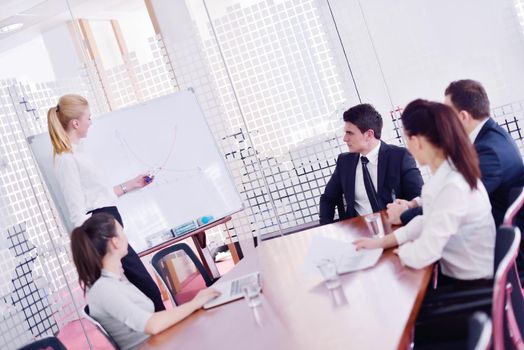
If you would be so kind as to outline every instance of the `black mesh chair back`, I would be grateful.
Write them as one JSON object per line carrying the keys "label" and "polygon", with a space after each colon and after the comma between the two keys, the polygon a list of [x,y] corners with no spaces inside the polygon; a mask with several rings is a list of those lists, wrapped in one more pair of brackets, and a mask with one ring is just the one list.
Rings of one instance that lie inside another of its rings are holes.
{"label": "black mesh chair back", "polygon": [[99,322],[90,315],[89,306],[85,305],[83,309],[82,308],[84,318],[93,324],[106,338],[109,342],[114,348],[116,350],[120,350],[120,348],[112,336],[104,328]]}
{"label": "black mesh chair back", "polygon": [[169,293],[171,301],[176,305],[177,305],[175,298],[176,292],[171,286],[171,284],[168,280],[169,276],[168,272],[163,268],[162,263],[167,256],[177,251],[183,251],[191,260],[202,277],[207,287],[211,286],[214,282],[214,280],[208,273],[200,261],[190,247],[184,243],[179,243],[163,249],[155,254],[151,260],[151,263],[155,271],[161,280],[164,286]]}
{"label": "black mesh chair back", "polygon": [[65,346],[62,344],[58,338],[54,336],[50,336],[42,339],[37,340],[18,349],[21,350],[43,350],[43,349],[47,350],[51,349],[56,350],[67,350]]}

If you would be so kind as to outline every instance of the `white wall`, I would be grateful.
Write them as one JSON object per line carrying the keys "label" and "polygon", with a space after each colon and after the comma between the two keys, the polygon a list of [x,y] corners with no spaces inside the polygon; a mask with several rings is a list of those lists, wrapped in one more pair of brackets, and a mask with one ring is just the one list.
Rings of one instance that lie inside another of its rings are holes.
{"label": "white wall", "polygon": [[[419,97],[442,100],[445,87],[453,80],[468,78],[479,80],[486,87],[493,106],[524,99],[524,37],[521,32],[513,2],[509,0],[487,0],[483,1],[467,0],[458,1],[450,0],[433,1],[407,0],[401,1],[375,0],[371,1],[343,0],[332,0],[333,11],[363,99],[376,105],[383,113],[391,107],[386,88],[388,88],[393,105],[403,106],[413,99]],[[382,67],[385,83],[380,71],[379,62]],[[374,53],[373,44],[378,57]]]}
{"label": "white wall", "polygon": [[55,75],[56,79],[61,79],[79,76],[79,70],[81,67],[81,61],[75,46],[74,40],[67,24],[63,22],[63,24],[41,34],[46,47]]}
{"label": "white wall", "polygon": [[193,21],[186,5],[184,1],[176,1],[154,0],[152,4],[163,35],[165,39],[174,42],[184,41],[189,38],[193,38],[194,34]]}
{"label": "white wall", "polygon": [[12,49],[0,53],[0,79],[7,78],[15,78],[20,81],[42,82],[55,80],[55,76],[54,69],[42,36],[37,37]]}
{"label": "white wall", "polygon": [[97,48],[102,62],[105,69],[109,69],[115,66],[123,64],[123,60],[120,52],[116,38],[109,20],[89,20],[90,25]]}
{"label": "white wall", "polygon": [[121,30],[129,52],[134,52],[136,55],[140,63],[145,63],[151,61],[153,57],[148,41],[151,38],[155,36],[155,32],[148,14],[146,8],[140,8],[139,10],[123,14],[117,18],[119,22]]}

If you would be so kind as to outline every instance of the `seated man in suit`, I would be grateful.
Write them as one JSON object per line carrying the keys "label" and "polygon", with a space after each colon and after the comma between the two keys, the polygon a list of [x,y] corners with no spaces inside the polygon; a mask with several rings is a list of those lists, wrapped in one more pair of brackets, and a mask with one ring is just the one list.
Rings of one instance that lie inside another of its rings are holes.
{"label": "seated man in suit", "polygon": [[334,221],[335,207],[338,207],[339,219],[344,219],[367,214],[385,209],[387,204],[392,202],[396,197],[410,200],[420,195],[423,182],[420,172],[413,158],[405,148],[389,145],[380,140],[383,123],[381,115],[370,104],[360,104],[349,109],[343,115],[345,136],[344,141],[348,146],[350,153],[343,153],[339,155],[335,169],[320,199],[320,225],[327,224]]}
{"label": "seated man in suit", "polygon": [[[479,162],[481,173],[481,179],[488,193],[492,207],[492,213],[497,227],[502,223],[505,212],[509,206],[509,194],[512,188],[523,184],[524,178],[524,167],[521,155],[514,141],[509,134],[490,117],[489,100],[485,90],[480,83],[472,80],[460,80],[451,83],[445,90],[445,103],[454,110],[475,148],[479,157]],[[422,209],[416,200],[409,202],[398,200],[388,206],[388,214],[391,221],[397,224],[407,224],[413,217],[422,213]]]}

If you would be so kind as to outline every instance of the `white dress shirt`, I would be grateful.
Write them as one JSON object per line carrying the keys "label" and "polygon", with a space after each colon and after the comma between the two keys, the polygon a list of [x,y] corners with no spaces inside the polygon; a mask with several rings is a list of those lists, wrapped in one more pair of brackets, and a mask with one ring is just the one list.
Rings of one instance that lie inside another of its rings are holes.
{"label": "white dress shirt", "polygon": [[111,335],[122,350],[135,349],[150,337],[144,332],[148,321],[154,313],[154,307],[153,302],[136,287],[127,280],[124,275],[119,276],[106,270],[102,270],[101,276],[87,292],[87,303],[89,306],[90,315],[101,324],[106,331]]}
{"label": "white dress shirt", "polygon": [[363,174],[362,165],[360,157],[365,156],[369,161],[367,167],[371,178],[376,192],[377,190],[378,156],[381,143],[380,141],[377,146],[370,151],[367,155],[360,155],[359,160],[356,167],[355,180],[355,200],[354,207],[356,211],[359,215],[365,215],[369,214],[373,212],[365,187]]}
{"label": "white dress shirt", "polygon": [[475,141],[482,128],[489,118],[486,118],[477,125],[468,135],[470,140],[473,145]]}
{"label": "white dress shirt", "polygon": [[422,193],[423,215],[416,217],[405,226],[393,232],[399,244],[398,254],[402,263],[413,268],[422,268],[440,260],[441,272],[445,275],[456,279],[467,280],[493,278],[494,251],[496,230],[491,211],[491,207],[488,195],[481,181],[477,180],[477,189],[472,191],[464,178],[451,164],[450,160],[442,163],[428,183],[423,186]]}
{"label": "white dress shirt", "polygon": [[112,187],[105,183],[97,168],[86,153],[83,150],[82,144],[74,145],[71,153],[64,153],[56,155],[54,167],[56,176],[64,198],[69,215],[70,222],[75,226],[79,226],[89,217],[86,213],[91,210],[114,205],[117,197]]}

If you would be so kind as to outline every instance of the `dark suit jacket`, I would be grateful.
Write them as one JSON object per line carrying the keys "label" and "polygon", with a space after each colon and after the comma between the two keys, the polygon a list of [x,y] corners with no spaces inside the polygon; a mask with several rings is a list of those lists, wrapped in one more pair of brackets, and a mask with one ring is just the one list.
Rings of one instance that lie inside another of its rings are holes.
{"label": "dark suit jacket", "polygon": [[514,141],[509,134],[492,119],[490,118],[484,125],[480,131],[474,143],[479,159],[482,181],[489,195],[492,207],[492,211],[497,227],[502,223],[505,212],[511,203],[508,202],[510,189],[520,184],[524,177],[524,167],[521,155]]}
{"label": "dark suit jacket", "polygon": [[[414,160],[405,148],[391,145],[381,142],[378,155],[377,192],[380,201],[383,206],[392,202],[392,190],[394,190],[397,198],[409,200],[420,195],[423,180]],[[338,207],[339,218],[344,219],[357,216],[354,206],[356,169],[359,159],[359,153],[343,153],[339,155],[335,169],[320,199],[320,224],[332,223],[334,219],[335,207]],[[343,196],[348,207],[344,208],[343,198]]]}
{"label": "dark suit jacket", "polygon": [[[492,119],[490,117],[487,122],[484,124],[476,138],[474,145],[478,155],[482,181],[488,193],[492,207],[492,213],[497,227],[502,223],[505,212],[511,203],[509,203],[509,195],[511,188],[521,185],[524,178],[524,167],[521,155],[514,141],[509,134]],[[422,213],[422,208],[415,208],[404,213],[401,218],[403,224],[409,222],[413,217]]]}

